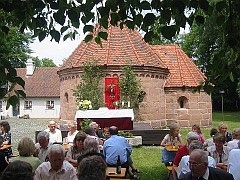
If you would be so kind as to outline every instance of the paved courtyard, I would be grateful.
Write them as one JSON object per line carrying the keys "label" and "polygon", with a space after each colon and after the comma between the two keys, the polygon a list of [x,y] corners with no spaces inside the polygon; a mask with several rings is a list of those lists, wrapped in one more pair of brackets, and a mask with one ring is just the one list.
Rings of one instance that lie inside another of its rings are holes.
{"label": "paved courtyard", "polygon": [[[35,131],[40,130],[44,130],[47,128],[49,120],[51,119],[24,119],[14,118],[10,118],[5,120],[9,122],[11,128],[12,140],[12,144],[14,152],[18,151],[17,150],[17,146],[20,139],[24,137],[30,137],[35,143]],[[57,121],[56,119],[56,121],[60,123],[60,121]],[[2,120],[0,120],[0,121],[4,121]]]}

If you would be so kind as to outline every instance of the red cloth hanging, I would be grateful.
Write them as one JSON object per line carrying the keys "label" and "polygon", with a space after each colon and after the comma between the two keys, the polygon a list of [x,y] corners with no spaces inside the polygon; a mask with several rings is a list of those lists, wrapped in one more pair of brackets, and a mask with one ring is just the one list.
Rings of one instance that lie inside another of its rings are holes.
{"label": "red cloth hanging", "polygon": [[116,104],[115,106],[116,101],[118,101],[118,105],[121,105],[119,104],[120,96],[119,79],[118,77],[106,77],[105,80],[105,106],[109,108],[107,109],[115,109]]}

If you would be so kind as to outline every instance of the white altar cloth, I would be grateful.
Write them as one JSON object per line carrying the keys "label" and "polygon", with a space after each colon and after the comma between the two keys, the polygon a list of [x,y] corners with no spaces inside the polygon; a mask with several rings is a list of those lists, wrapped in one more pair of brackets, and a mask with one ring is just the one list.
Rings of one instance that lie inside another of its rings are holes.
{"label": "white altar cloth", "polygon": [[134,114],[133,109],[113,109],[101,108],[98,110],[78,110],[75,115],[75,120],[77,120],[77,118],[118,118],[127,117],[131,117],[131,120],[134,120]]}

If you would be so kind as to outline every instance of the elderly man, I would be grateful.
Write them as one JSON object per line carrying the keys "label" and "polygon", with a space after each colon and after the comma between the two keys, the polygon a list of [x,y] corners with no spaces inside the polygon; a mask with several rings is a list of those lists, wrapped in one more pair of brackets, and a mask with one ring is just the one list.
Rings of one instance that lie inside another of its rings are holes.
{"label": "elderly man", "polygon": [[191,172],[187,173],[183,178],[185,180],[191,180],[195,179],[204,180],[226,180],[232,180],[234,179],[232,175],[232,174],[229,173],[217,168],[208,167],[208,154],[206,151],[199,149],[195,149],[191,154],[189,160],[189,165]]}
{"label": "elderly man", "polygon": [[60,130],[56,128],[56,122],[54,121],[49,121],[48,129],[44,130],[49,133],[49,142],[50,144],[57,143],[62,143],[62,135]]}
{"label": "elderly man", "polygon": [[103,151],[104,156],[106,160],[107,165],[110,166],[116,166],[117,162],[118,156],[120,156],[121,166],[127,168],[131,179],[139,179],[139,177],[133,174],[129,169],[130,164],[128,160],[129,157],[132,151],[132,148],[124,137],[118,136],[118,128],[115,126],[111,126],[109,129],[110,135],[111,137],[107,140],[104,142]]}
{"label": "elderly man", "polygon": [[44,162],[48,161],[47,152],[49,145],[49,133],[45,131],[42,131],[38,133],[37,138],[38,143],[35,144],[36,150],[35,156],[36,156],[41,160],[39,161]]}
{"label": "elderly man", "polygon": [[58,179],[65,180],[77,180],[77,173],[75,169],[69,162],[64,160],[65,152],[65,151],[62,145],[56,144],[49,146],[48,152],[49,162],[44,162],[36,169],[34,179],[37,180],[54,180]]}
{"label": "elderly man", "polygon": [[[190,172],[189,165],[189,157],[191,156],[187,155],[182,157],[178,167],[178,178],[181,179],[182,179],[184,173],[185,174],[187,173]],[[190,144],[188,148],[189,152],[190,155],[192,151],[196,149],[203,149],[201,150],[205,149],[203,147],[203,143],[198,140],[193,140]],[[208,166],[216,168],[214,167],[216,167],[216,163],[214,159],[210,156],[208,156]]]}

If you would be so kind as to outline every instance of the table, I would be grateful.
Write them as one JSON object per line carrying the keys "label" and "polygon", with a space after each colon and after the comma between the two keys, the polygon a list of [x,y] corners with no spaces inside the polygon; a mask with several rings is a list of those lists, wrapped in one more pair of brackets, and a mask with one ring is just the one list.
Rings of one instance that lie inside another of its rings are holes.
{"label": "table", "polygon": [[106,172],[106,176],[109,178],[125,178],[126,174],[126,168],[121,168],[121,174],[117,174],[116,171],[116,167],[107,167]]}
{"label": "table", "polygon": [[176,148],[172,146],[174,145],[166,145],[165,147],[167,151],[171,151],[176,152],[178,151],[178,147]]}
{"label": "table", "polygon": [[93,110],[79,110],[76,112],[75,119],[77,120],[78,128],[79,130],[80,128],[80,124],[82,120],[87,118],[98,123],[99,124],[101,128],[107,127],[114,126],[118,127],[119,130],[131,130],[133,129],[133,125],[134,115],[133,109],[119,109],[115,110],[113,109],[109,109],[103,108],[105,109]]}
{"label": "table", "polygon": [[4,150],[9,148],[13,146],[10,145],[3,145],[0,149],[0,150]]}

